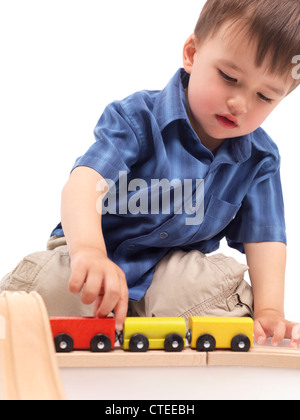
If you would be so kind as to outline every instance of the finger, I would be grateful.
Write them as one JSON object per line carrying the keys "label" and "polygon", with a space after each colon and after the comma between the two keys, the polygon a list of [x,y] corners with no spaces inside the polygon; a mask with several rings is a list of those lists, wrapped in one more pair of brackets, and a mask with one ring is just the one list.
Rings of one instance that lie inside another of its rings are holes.
{"label": "finger", "polygon": [[121,296],[115,308],[115,312],[116,330],[118,331],[122,331],[123,329],[124,323],[128,312],[128,308],[129,298],[127,285],[124,285],[122,288]]}
{"label": "finger", "polygon": [[[300,339],[300,325],[292,322],[286,321],[286,333],[285,338],[288,339]],[[294,335],[296,334],[298,337],[298,338]]]}
{"label": "finger", "polygon": [[103,294],[99,295],[101,296],[98,296],[94,303],[93,311],[93,315],[96,319],[97,316],[97,313],[99,309],[99,308],[101,305],[103,298]]}
{"label": "finger", "polygon": [[97,274],[89,273],[85,285],[81,298],[82,303],[86,305],[89,305],[94,303],[100,294],[101,289],[103,280],[101,276],[99,276],[98,272]]}
{"label": "finger", "polygon": [[259,345],[263,345],[266,343],[267,339],[267,337],[263,328],[260,322],[259,321],[255,321],[254,324],[254,336],[256,341]]}
{"label": "finger", "polygon": [[296,341],[300,340],[300,324],[293,324],[293,327],[291,335],[292,339]]}
{"label": "finger", "polygon": [[298,348],[300,343],[300,340],[297,340],[291,339],[290,343],[290,347],[293,348]]}
{"label": "finger", "polygon": [[69,289],[71,293],[75,294],[79,294],[81,291],[85,283],[86,279],[87,272],[85,271],[87,270],[82,267],[74,267],[71,272],[70,278],[69,281]]}
{"label": "finger", "polygon": [[110,275],[110,276],[105,278],[103,286],[105,292],[101,303],[98,309],[96,316],[99,317],[105,317],[109,315],[113,310],[116,306],[120,298],[120,281],[118,275],[114,276]]}
{"label": "finger", "polygon": [[273,346],[277,346],[284,340],[286,333],[286,327],[285,323],[281,321],[282,322],[279,322],[275,325],[274,330],[273,338],[271,342],[272,347]]}
{"label": "finger", "polygon": [[300,325],[298,324],[293,324],[293,326],[291,336],[292,337],[290,342],[290,346],[293,348],[297,348],[299,346],[300,342]]}

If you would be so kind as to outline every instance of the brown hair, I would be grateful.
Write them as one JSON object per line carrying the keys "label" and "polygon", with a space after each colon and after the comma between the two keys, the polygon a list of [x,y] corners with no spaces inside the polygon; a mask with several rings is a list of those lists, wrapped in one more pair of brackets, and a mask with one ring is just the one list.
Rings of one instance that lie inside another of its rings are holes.
{"label": "brown hair", "polygon": [[[207,0],[194,31],[200,41],[215,35],[216,33],[224,23],[233,23],[229,26],[234,30],[234,36],[240,35],[248,38],[250,42],[257,41],[257,46],[256,65],[260,68],[266,58],[270,53],[271,59],[269,70],[272,74],[279,74],[291,78],[293,69],[295,65],[291,62],[295,56],[300,54],[300,0]],[[294,80],[293,84],[293,88],[300,84],[300,80]]]}

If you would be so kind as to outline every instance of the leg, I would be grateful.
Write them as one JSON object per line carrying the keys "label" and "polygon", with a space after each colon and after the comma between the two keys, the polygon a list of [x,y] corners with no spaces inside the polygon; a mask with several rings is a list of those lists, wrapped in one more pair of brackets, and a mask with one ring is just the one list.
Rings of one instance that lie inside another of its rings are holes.
{"label": "leg", "polygon": [[79,296],[72,295],[68,289],[68,285],[70,274],[70,260],[65,239],[54,237],[49,240],[47,251],[38,252],[25,257],[19,264],[14,271],[5,276],[0,283],[0,293],[4,291],[24,291],[28,293],[35,291],[41,295],[45,303],[50,316],[92,316],[93,312],[92,305],[88,306],[82,304]]}
{"label": "leg", "polygon": [[146,295],[140,303],[130,303],[131,314],[138,316],[159,316],[184,317],[187,321],[190,316],[242,317],[247,316],[253,316],[253,296],[251,288],[244,279],[244,275],[248,267],[239,263],[232,258],[220,254],[207,257],[198,251],[186,252],[179,250],[173,250],[157,265],[151,285]]}

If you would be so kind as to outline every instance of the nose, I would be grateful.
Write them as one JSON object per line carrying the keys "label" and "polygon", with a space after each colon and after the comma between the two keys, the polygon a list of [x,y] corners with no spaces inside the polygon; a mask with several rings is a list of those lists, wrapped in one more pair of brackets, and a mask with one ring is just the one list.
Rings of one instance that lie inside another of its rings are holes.
{"label": "nose", "polygon": [[247,113],[248,109],[247,101],[244,97],[240,96],[234,96],[236,97],[232,97],[227,100],[227,105],[230,111],[231,114],[235,116],[241,115]]}

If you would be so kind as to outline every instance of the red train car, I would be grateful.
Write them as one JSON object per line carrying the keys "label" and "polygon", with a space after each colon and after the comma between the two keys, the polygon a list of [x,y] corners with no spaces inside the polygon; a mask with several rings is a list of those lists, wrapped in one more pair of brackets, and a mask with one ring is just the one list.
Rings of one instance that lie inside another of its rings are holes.
{"label": "red train car", "polygon": [[90,350],[97,353],[108,352],[115,347],[115,320],[112,318],[99,319],[93,318],[50,318],[50,323],[52,330],[56,351],[60,353],[66,353],[71,352],[74,350]]}

